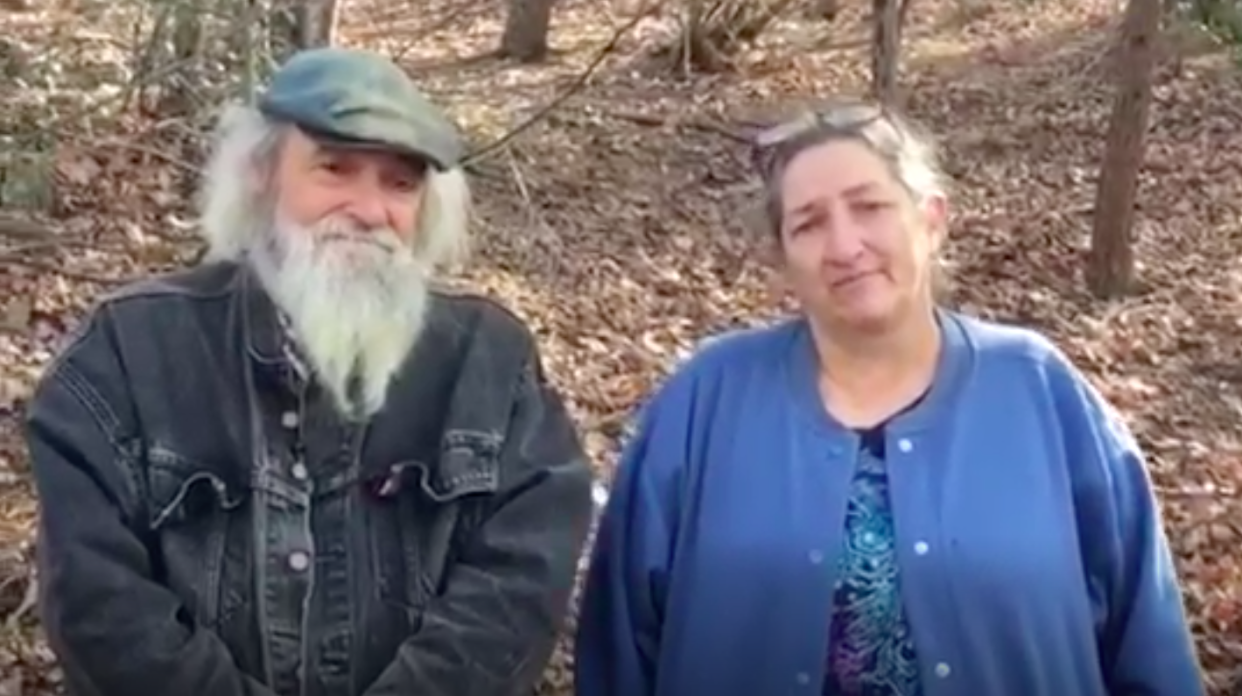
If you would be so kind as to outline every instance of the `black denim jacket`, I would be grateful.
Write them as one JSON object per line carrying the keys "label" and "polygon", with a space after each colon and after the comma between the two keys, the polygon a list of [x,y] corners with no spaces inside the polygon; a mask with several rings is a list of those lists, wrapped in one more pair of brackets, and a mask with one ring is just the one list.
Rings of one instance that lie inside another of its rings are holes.
{"label": "black denim jacket", "polygon": [[27,436],[41,508],[38,555],[44,624],[74,696],[285,696],[484,696],[529,693],[550,656],[564,614],[591,516],[591,471],[563,402],[545,381],[533,338],[517,318],[483,298],[436,293],[423,339],[391,388],[385,409],[363,426],[338,419],[325,391],[298,378],[283,350],[275,308],[248,270],[223,262],[135,284],[101,301],[47,370],[28,408]]}

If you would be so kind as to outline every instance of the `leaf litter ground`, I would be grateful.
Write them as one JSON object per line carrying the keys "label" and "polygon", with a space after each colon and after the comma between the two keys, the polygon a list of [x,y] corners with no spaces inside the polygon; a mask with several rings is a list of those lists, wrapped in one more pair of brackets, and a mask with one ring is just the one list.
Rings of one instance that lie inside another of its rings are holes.
{"label": "leaf litter ground", "polygon": [[[1242,682],[1241,445],[1237,425],[1242,407],[1242,272],[1238,259],[1242,236],[1242,78],[1217,56],[1170,35],[1162,50],[1136,234],[1143,292],[1123,302],[1101,303],[1086,296],[1080,274],[1090,228],[1094,185],[1110,99],[1108,51],[1117,26],[1114,3],[1052,0],[991,9],[965,0],[922,0],[913,10],[905,71],[910,110],[939,132],[954,185],[953,304],[980,314],[1040,328],[1054,337],[1119,408],[1149,451],[1209,683],[1215,696],[1236,692]],[[476,261],[460,279],[503,300],[533,324],[551,373],[570,401],[603,477],[608,476],[632,408],[700,338],[725,329],[765,322],[787,307],[772,289],[748,218],[756,192],[735,134],[751,116],[809,97],[860,90],[866,78],[865,27],[854,6],[831,26],[792,15],[741,58],[737,75],[695,76],[651,53],[673,30],[672,11],[637,22],[605,56],[600,53],[639,4],[566,2],[556,11],[553,60],[542,66],[517,66],[481,56],[497,41],[500,14],[494,6],[424,9],[376,0],[347,6],[343,41],[396,54],[449,107],[480,145],[537,115],[538,121],[480,162],[475,182],[480,208]],[[187,200],[177,182],[194,165],[181,159],[176,126],[130,117],[106,131],[63,134],[56,161],[60,207],[50,244],[0,236],[4,291],[0,296],[0,687],[0,696],[54,691],[60,679],[29,608],[36,582],[30,571],[33,507],[17,426],[22,399],[59,340],[96,294],[116,280],[187,261]],[[567,693],[569,659],[562,649],[548,673],[545,693]],[[584,83],[583,68],[600,63]]]}

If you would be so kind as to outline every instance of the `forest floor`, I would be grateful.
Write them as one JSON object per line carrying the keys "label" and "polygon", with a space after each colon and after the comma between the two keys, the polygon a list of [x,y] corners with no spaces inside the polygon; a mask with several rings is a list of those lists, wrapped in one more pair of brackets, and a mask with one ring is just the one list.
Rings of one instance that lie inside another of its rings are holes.
{"label": "forest floor", "polygon": [[[1127,417],[1150,456],[1212,695],[1236,694],[1242,686],[1242,429],[1242,137],[1242,72],[1193,32],[1173,32],[1163,42],[1136,228],[1142,292],[1122,302],[1093,301],[1081,278],[1111,92],[1109,55],[1118,22],[1116,1],[1058,0],[1006,3],[975,0],[915,0],[902,75],[909,111],[939,133],[954,186],[950,252],[956,284],[952,303],[969,311],[1038,328],[1055,338]],[[477,256],[463,280],[503,300],[535,327],[551,374],[570,400],[603,476],[609,474],[624,425],[634,405],[699,338],[728,328],[765,322],[782,311],[746,220],[755,203],[755,187],[738,134],[742,121],[803,99],[863,91],[868,76],[863,2],[849,3],[833,24],[794,12],[743,54],[730,74],[698,75],[652,50],[671,41],[676,13],[668,8],[633,24],[637,0],[563,0],[554,17],[552,58],[543,65],[518,65],[486,57],[496,43],[502,15],[497,2],[358,0],[346,4],[342,41],[398,54],[414,75],[454,113],[478,145],[493,142],[523,122],[538,117],[479,162]],[[55,99],[61,112],[84,116],[28,126],[56,131],[54,215],[36,218],[46,231],[0,237],[0,696],[48,693],[60,680],[30,605],[37,583],[30,566],[34,509],[18,427],[23,400],[60,338],[98,293],[132,277],[188,262],[194,251],[184,180],[195,173],[195,156],[179,144],[188,136],[201,143],[202,127],[127,113],[102,122],[64,90],[33,86],[23,98]],[[96,71],[124,60],[108,53],[131,39],[67,10],[0,11],[0,70],[7,55],[45,63],[54,42],[68,63],[91,51]],[[549,671],[546,693],[563,693],[568,679],[562,653]],[[0,107],[0,137],[10,130],[12,103]]]}

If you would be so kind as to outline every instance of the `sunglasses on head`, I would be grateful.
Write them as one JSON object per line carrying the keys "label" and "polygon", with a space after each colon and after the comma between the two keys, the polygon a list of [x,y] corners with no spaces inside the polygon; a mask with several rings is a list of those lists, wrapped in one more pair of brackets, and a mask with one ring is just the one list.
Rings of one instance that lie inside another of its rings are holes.
{"label": "sunglasses on head", "polygon": [[752,139],[753,158],[760,171],[767,175],[776,150],[782,145],[813,132],[822,130],[847,135],[855,135],[869,125],[887,120],[887,115],[882,107],[863,103],[836,103],[807,111],[795,117],[761,131]]}

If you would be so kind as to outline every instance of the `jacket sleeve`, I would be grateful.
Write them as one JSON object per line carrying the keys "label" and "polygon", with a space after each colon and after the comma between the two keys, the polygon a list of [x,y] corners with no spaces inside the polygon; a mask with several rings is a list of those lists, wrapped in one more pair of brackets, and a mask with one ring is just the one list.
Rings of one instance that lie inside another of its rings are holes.
{"label": "jacket sleeve", "polygon": [[564,403],[544,378],[537,353],[533,353],[516,391],[511,420],[501,452],[502,483],[479,527],[456,560],[442,592],[427,604],[420,630],[401,645],[395,660],[365,692],[366,696],[494,696],[531,693],[552,653],[565,617],[592,516],[592,471]]}
{"label": "jacket sleeve", "polygon": [[58,658],[70,687],[84,696],[129,696],[144,693],[214,696],[275,696],[272,692],[238,670],[224,643],[217,636],[182,619],[184,606],[172,592],[152,579],[152,561],[141,538],[146,524],[138,492],[138,448],[134,444],[122,369],[101,328],[91,325],[46,373],[28,406],[25,432],[40,509],[37,559],[40,584],[40,610],[49,643]]}
{"label": "jacket sleeve", "polygon": [[1062,401],[1070,410],[1066,418],[1069,462],[1074,483],[1077,520],[1092,601],[1096,609],[1098,642],[1102,669],[1111,696],[1200,696],[1205,693],[1193,640],[1187,624],[1178,577],[1163,525],[1161,512],[1141,450],[1120,416],[1083,377],[1067,367],[1062,393],[1073,397]]}
{"label": "jacket sleeve", "polygon": [[623,453],[596,537],[580,610],[575,647],[576,693],[582,696],[648,696],[655,692],[665,593],[670,572],[669,563],[675,538],[680,475],[680,444],[685,438],[684,427],[661,417],[659,397],[644,410],[635,436]]}

